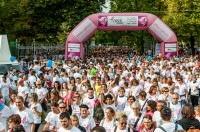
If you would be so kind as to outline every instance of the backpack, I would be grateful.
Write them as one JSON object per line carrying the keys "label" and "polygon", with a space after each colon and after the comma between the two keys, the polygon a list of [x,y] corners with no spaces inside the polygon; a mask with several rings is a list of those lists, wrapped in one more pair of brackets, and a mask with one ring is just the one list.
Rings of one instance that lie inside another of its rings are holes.
{"label": "backpack", "polygon": [[104,117],[104,111],[101,106],[99,101],[94,108],[94,113],[93,117],[96,123],[100,123],[100,122]]}

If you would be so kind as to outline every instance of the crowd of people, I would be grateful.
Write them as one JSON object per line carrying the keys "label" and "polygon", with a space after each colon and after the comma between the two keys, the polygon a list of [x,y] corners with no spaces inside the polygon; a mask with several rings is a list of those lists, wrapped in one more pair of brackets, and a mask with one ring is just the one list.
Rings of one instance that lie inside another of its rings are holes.
{"label": "crowd of people", "polygon": [[155,132],[195,131],[200,129],[200,105],[198,104],[200,91],[200,61],[199,56],[183,57],[172,57],[170,60],[156,56],[149,60],[145,57],[135,55],[131,56],[122,54],[116,55],[111,55],[103,57],[92,57],[84,59],[58,60],[53,60],[53,65],[49,67],[45,58],[39,58],[32,60],[26,58],[20,61],[24,71],[18,72],[11,66],[9,71],[6,71],[0,81],[0,132],[4,132],[8,130],[8,132],[38,132],[39,128],[44,132],[63,132],[67,131],[76,132]]}

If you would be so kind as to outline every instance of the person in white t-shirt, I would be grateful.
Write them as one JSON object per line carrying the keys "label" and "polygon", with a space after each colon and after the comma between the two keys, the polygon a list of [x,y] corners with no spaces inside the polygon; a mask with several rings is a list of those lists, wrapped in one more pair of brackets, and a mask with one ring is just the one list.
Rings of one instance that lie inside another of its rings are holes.
{"label": "person in white t-shirt", "polygon": [[162,119],[160,113],[160,112],[163,108],[167,107],[167,103],[163,100],[158,100],[156,108],[157,108],[157,111],[154,112],[152,119],[155,123],[156,121],[156,125],[157,127],[163,124]]}
{"label": "person in white t-shirt", "polygon": [[21,78],[18,82],[18,86],[19,84],[18,89],[18,96],[24,97],[23,98],[23,99],[25,106],[28,106],[28,96],[29,92],[28,88],[24,85],[24,80],[22,79]]}
{"label": "person in white t-shirt", "polygon": [[6,132],[5,127],[0,121],[0,132]]}
{"label": "person in white t-shirt", "polygon": [[10,108],[4,104],[3,105],[3,101],[1,99],[0,102],[0,121],[5,127],[6,129],[7,127],[7,120],[12,114],[12,112]]}
{"label": "person in white t-shirt", "polygon": [[62,127],[57,130],[57,132],[81,132],[79,129],[71,125],[71,121],[70,116],[68,112],[64,112],[60,114],[59,119],[62,126]]}
{"label": "person in white t-shirt", "polygon": [[36,73],[33,69],[31,72],[30,70],[30,75],[28,79],[28,80],[30,83],[30,87],[33,87],[31,88],[35,87],[35,83],[37,80]]}
{"label": "person in white t-shirt", "polygon": [[88,96],[84,98],[83,99],[83,104],[86,104],[89,108],[90,115],[93,116],[94,112],[94,105],[96,100],[97,100],[94,95],[94,90],[91,88],[88,89],[88,95],[87,93]]}
{"label": "person in white t-shirt", "polygon": [[11,85],[10,85],[8,81],[7,83],[7,77],[5,76],[2,77],[2,82],[0,84],[0,92],[3,98],[4,105],[5,103],[8,107],[10,100],[10,96],[9,98],[10,90]]}
{"label": "person in white t-shirt", "polygon": [[41,122],[42,111],[42,107],[41,106],[39,102],[38,104],[38,95],[35,93],[31,93],[30,98],[30,104],[29,108],[33,113],[35,127],[35,131],[37,132],[40,126]]}
{"label": "person in white t-shirt", "polygon": [[118,112],[116,117],[118,121],[118,125],[112,128],[111,132],[133,132],[133,130],[132,129],[128,127],[127,123],[128,121],[127,122],[128,118],[126,114],[127,113],[122,112]]}
{"label": "person in white t-shirt", "polygon": [[46,123],[44,127],[44,130],[49,129],[51,131],[56,131],[58,129],[59,115],[58,103],[56,102],[52,102],[51,105],[51,113],[50,111],[45,119]]}
{"label": "person in white t-shirt", "polygon": [[154,132],[160,132],[164,131],[169,132],[175,132],[177,130],[183,130],[183,129],[179,124],[171,122],[170,121],[172,113],[170,108],[166,107],[165,109],[164,107],[161,111],[161,117],[163,121],[163,124],[157,128],[156,128]]}
{"label": "person in white t-shirt", "polygon": [[172,96],[172,102],[170,102],[169,107],[171,109],[172,113],[172,118],[171,119],[175,122],[181,119],[182,117],[181,112],[182,108],[180,103],[178,102],[179,98],[179,95],[176,93],[175,92]]}
{"label": "person in white t-shirt", "polygon": [[24,100],[22,96],[18,96],[18,98],[17,96],[15,102],[17,109],[15,109],[14,114],[19,114],[19,115],[21,118],[21,126],[22,124],[26,132],[34,132],[35,127],[34,125],[34,121],[33,112],[27,108],[25,107],[24,107],[23,103],[24,105]]}
{"label": "person in white t-shirt", "polygon": [[131,106],[136,100],[134,96],[131,95],[127,97],[127,102],[128,102],[124,110],[124,113],[125,111],[128,117],[129,115],[129,114],[133,112]]}
{"label": "person in white t-shirt", "polygon": [[116,96],[117,104],[116,102],[117,107],[117,111],[124,111],[124,109],[126,105],[127,101],[127,97],[125,95],[125,91],[124,87],[120,87],[118,90],[118,96]]}
{"label": "person in white t-shirt", "polygon": [[37,74],[41,68],[39,65],[39,62],[37,61],[35,61],[35,64],[32,69],[34,69],[36,72]]}
{"label": "person in white t-shirt", "polygon": [[181,78],[177,78],[178,83],[177,84],[176,86],[175,84],[175,92],[177,92],[179,94],[182,107],[188,100],[188,90],[187,85],[183,83],[183,79]]}
{"label": "person in white t-shirt", "polygon": [[142,121],[143,115],[144,114],[140,113],[141,106],[140,106],[139,102],[135,101],[137,102],[134,102],[131,106],[131,107],[133,111],[130,115],[129,113],[128,119],[128,123],[129,127],[133,130],[137,130]]}
{"label": "person in white t-shirt", "polygon": [[85,128],[87,132],[91,132],[91,131],[96,125],[94,120],[93,117],[88,114],[89,107],[87,105],[83,104],[81,105],[80,106],[81,116],[79,118],[80,125],[84,127]]}
{"label": "person in white t-shirt", "polygon": [[199,95],[199,90],[200,86],[199,88],[200,83],[198,83],[196,78],[195,75],[192,79],[192,80],[188,85],[189,88],[188,88],[191,92],[190,99],[191,97],[191,102],[193,106],[194,107],[198,105]]}
{"label": "person in white t-shirt", "polygon": [[[78,107],[82,104],[81,101],[81,95],[77,92],[75,92],[74,95],[74,101],[71,100],[70,102],[72,102],[71,106],[72,110],[72,114],[74,114],[78,116],[80,116],[80,107]],[[69,107],[69,106],[68,105],[68,107]]]}
{"label": "person in white t-shirt", "polygon": [[114,111],[111,107],[107,107],[105,111],[105,118],[102,120],[101,121],[99,126],[103,126],[106,130],[106,132],[111,132],[112,128],[115,127],[116,123],[116,120],[114,119],[115,113],[115,109]]}
{"label": "person in white t-shirt", "polygon": [[41,87],[41,81],[37,80],[39,81],[36,81],[36,87],[35,92],[38,96],[39,103],[41,104],[43,110],[46,111],[47,111],[46,100],[45,100],[47,96],[48,92],[49,91],[45,88]]}

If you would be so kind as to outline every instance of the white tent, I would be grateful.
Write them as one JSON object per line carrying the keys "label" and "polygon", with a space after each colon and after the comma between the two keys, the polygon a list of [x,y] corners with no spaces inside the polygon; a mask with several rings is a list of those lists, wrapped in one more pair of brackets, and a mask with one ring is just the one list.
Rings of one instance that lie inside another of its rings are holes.
{"label": "white tent", "polygon": [[11,53],[10,50],[8,43],[7,35],[0,35],[0,62],[10,62]]}

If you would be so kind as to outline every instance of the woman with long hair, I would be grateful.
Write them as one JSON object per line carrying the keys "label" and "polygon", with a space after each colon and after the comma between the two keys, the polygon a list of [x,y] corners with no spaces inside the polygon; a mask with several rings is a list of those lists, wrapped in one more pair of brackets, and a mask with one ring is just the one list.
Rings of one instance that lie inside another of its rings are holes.
{"label": "woman with long hair", "polygon": [[147,97],[150,101],[151,100],[157,101],[158,100],[157,91],[158,90],[157,87],[153,86],[151,86],[149,91],[147,95]]}
{"label": "woman with long hair", "polygon": [[[14,114],[12,115],[8,118],[8,123],[9,127],[7,128],[9,128],[8,132],[13,132],[13,128],[14,129],[19,126],[22,127],[24,126],[20,125],[21,123],[21,118],[18,114]],[[26,130],[22,131],[22,132],[26,132],[24,131]],[[16,132],[16,131],[15,130],[15,132]]]}
{"label": "woman with long hair", "polygon": [[53,90],[57,90],[59,92],[61,87],[59,81],[55,81],[53,86]]}
{"label": "woman with long hair", "polygon": [[53,90],[52,92],[51,90],[50,97],[50,102],[52,103],[53,102],[57,102],[58,103],[62,101],[62,100],[59,95],[59,92],[55,90]]}
{"label": "woman with long hair", "polygon": [[15,100],[17,96],[17,92],[15,92],[13,91],[10,95],[10,108],[16,107],[15,102]]}
{"label": "woman with long hair", "polygon": [[195,114],[194,109],[192,105],[193,104],[187,103],[183,106],[181,113],[182,115],[182,119],[178,121],[178,125],[179,123],[183,128],[183,129],[187,131],[187,130],[191,128],[200,129],[200,122],[195,118]]}

